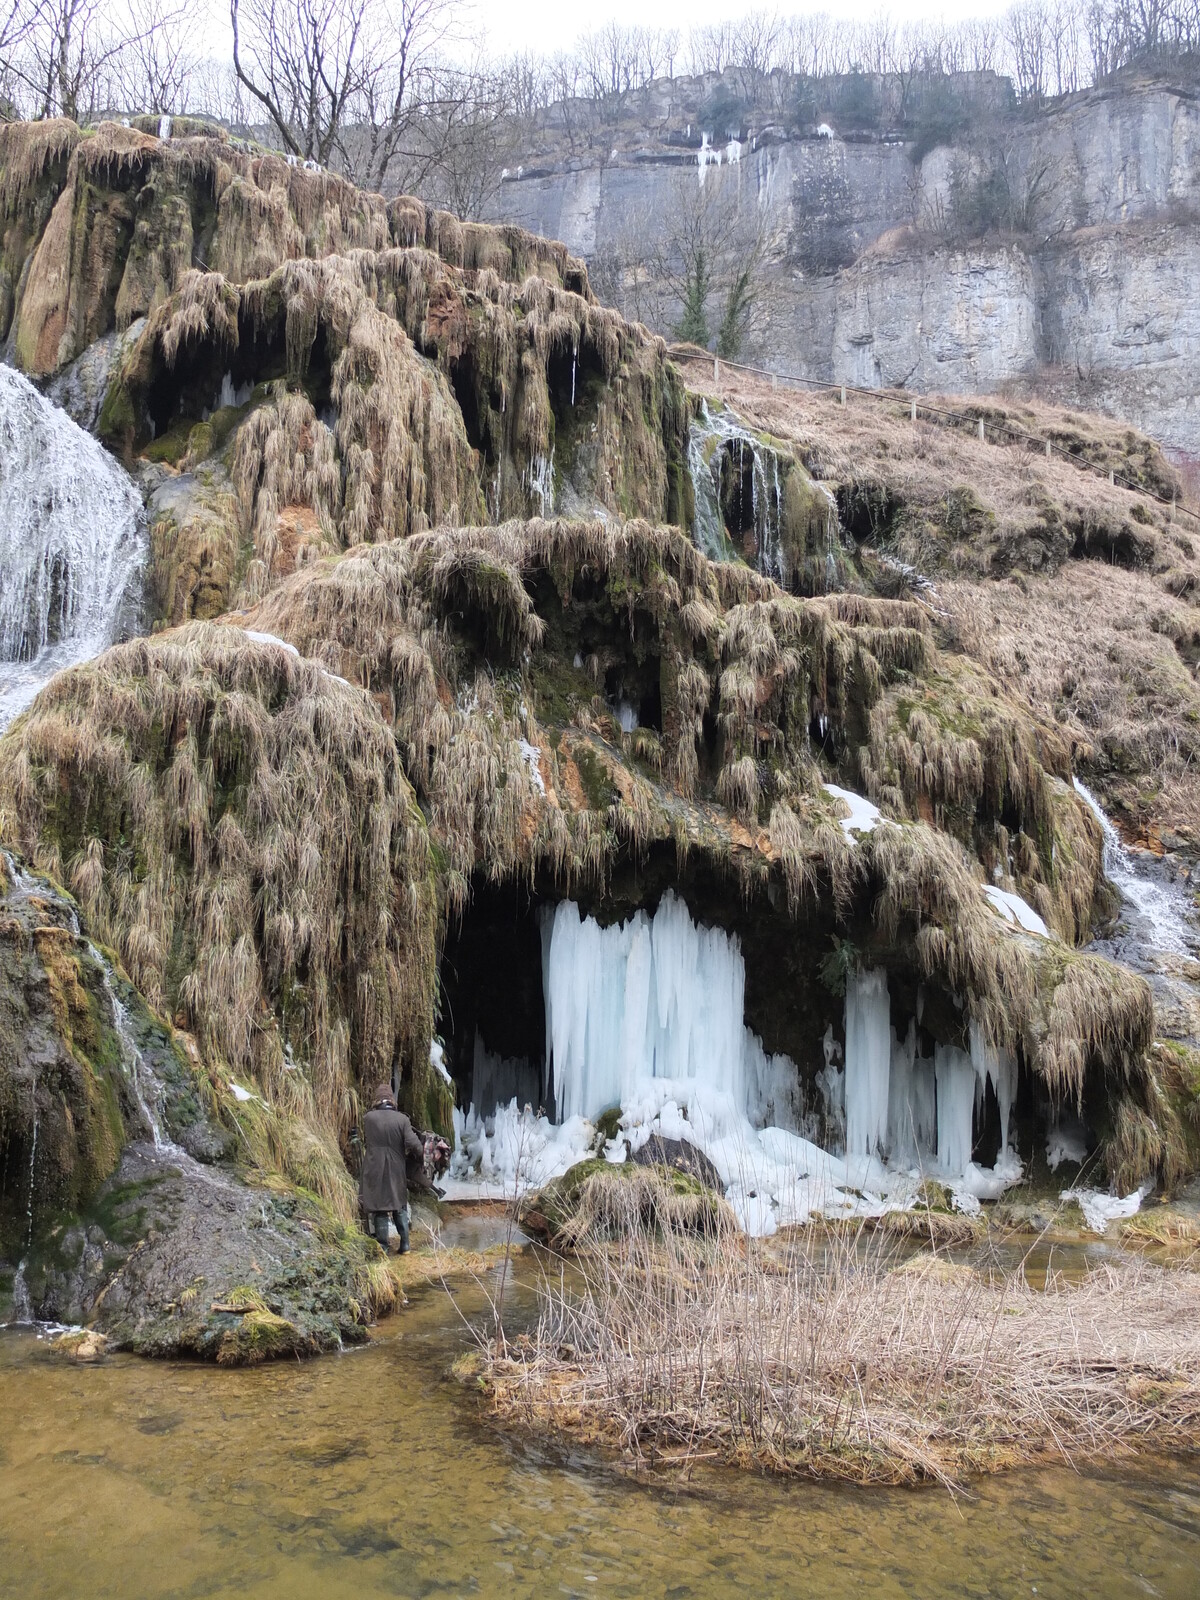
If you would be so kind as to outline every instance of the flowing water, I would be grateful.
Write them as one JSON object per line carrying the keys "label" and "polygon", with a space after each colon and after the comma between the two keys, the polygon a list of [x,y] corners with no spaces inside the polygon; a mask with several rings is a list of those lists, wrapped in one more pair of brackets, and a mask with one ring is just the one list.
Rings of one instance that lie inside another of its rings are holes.
{"label": "flowing water", "polygon": [[[737,486],[736,523],[753,535],[754,566],[761,574],[787,586],[791,576],[783,543],[785,467],[781,468],[779,452],[742,426],[731,412],[720,410],[711,412],[704,400],[689,429],[688,465],[694,493],[693,543],[712,560],[730,560],[736,555],[722,508],[723,476],[733,472]],[[837,586],[840,533],[836,501],[825,486],[814,480],[813,487],[826,498],[826,584]]]}
{"label": "flowing water", "polygon": [[782,490],[778,455],[723,411],[712,413],[702,401],[700,413],[690,426],[688,450],[689,471],[693,484],[695,508],[693,538],[698,548],[713,560],[728,560],[733,552],[722,512],[720,496],[721,478],[726,451],[743,485],[747,458],[750,463],[750,507],[740,507],[743,522],[753,527],[757,549],[756,566],[763,574],[781,581],[784,575],[780,536],[782,516]]}
{"label": "flowing water", "polygon": [[1076,778],[1074,789],[1100,822],[1104,837],[1103,871],[1120,895],[1123,904],[1119,926],[1113,941],[1115,958],[1144,972],[1147,958],[1163,957],[1187,959],[1200,953],[1200,935],[1179,888],[1163,876],[1164,871],[1150,854],[1130,851],[1090,790]]}
{"label": "flowing water", "polygon": [[[365,1350],[310,1363],[237,1372],[116,1357],[94,1367],[69,1367],[25,1329],[0,1335],[0,1593],[28,1600],[286,1595],[295,1600],[360,1600],[372,1596],[486,1596],[771,1597],[1017,1597],[1105,1600],[1128,1596],[1195,1597],[1200,1566],[1200,1465],[1187,1462],[1100,1475],[1048,1470],[984,1480],[958,1501],[939,1491],[851,1490],[712,1472],[681,1488],[632,1483],[592,1456],[501,1433],[481,1419],[472,1395],[446,1377],[447,1366],[470,1339],[443,1290],[426,1290]],[[458,1296],[468,1314],[479,1311],[476,1293]]]}
{"label": "flowing water", "polygon": [[122,622],[134,612],[147,548],[141,500],[128,477],[104,449],[14,370],[0,364],[0,731],[30,703],[40,688],[57,671],[98,654],[120,634]]}

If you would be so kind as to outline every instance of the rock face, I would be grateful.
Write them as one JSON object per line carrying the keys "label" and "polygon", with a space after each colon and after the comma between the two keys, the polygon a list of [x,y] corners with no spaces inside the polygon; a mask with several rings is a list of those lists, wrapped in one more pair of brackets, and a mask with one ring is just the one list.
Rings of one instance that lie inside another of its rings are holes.
{"label": "rock face", "polygon": [[200,1354],[228,1363],[325,1350],[366,1335],[360,1322],[370,1299],[365,1271],[375,1246],[345,1229],[315,1198],[261,1173],[249,1178],[233,1130],[214,1118],[212,1085],[180,1037],[157,1021],[125,978],[79,930],[78,910],[61,892],[8,856],[0,861],[0,1314],[88,1324],[101,1337],[149,1354]]}
{"label": "rock face", "polygon": [[[1005,385],[1050,387],[1065,402],[1104,409],[1143,428],[1179,454],[1198,449],[1199,321],[1193,294],[1200,244],[1194,212],[1200,192],[1200,105],[1192,92],[1163,83],[1133,82],[1076,96],[1035,116],[1001,116],[986,141],[963,127],[950,141],[856,135],[824,137],[770,123],[703,175],[748,216],[771,214],[766,319],[756,358],[778,371],[871,387],[903,384],[919,391],[987,392]],[[694,163],[704,123],[684,124],[681,111],[642,126],[635,109],[603,162],[563,157],[508,175],[493,204],[494,215],[560,239],[591,260],[628,251],[630,218],[642,229],[666,229],[685,161]],[[998,169],[1020,217],[1004,237],[953,224],[962,193]]]}

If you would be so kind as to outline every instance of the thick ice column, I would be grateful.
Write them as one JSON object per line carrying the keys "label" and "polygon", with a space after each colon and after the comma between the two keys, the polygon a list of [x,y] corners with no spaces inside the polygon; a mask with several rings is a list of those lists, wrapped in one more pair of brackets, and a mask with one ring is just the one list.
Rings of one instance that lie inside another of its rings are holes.
{"label": "thick ice column", "polygon": [[911,1020],[903,1038],[898,1038],[894,1029],[890,1030],[890,1072],[888,1100],[887,1147],[889,1156],[894,1163],[908,1165],[914,1163],[918,1156],[913,1114],[913,1081],[916,1050],[916,1020]]}
{"label": "thick ice column", "polygon": [[962,1176],[972,1156],[974,1110],[979,1081],[970,1055],[952,1046],[937,1044],[935,1051],[934,1065],[937,1097],[937,1163],[940,1171],[950,1177]]}
{"label": "thick ice column", "polygon": [[937,1148],[937,1106],[935,1065],[933,1059],[917,1057],[913,1064],[910,1106],[918,1163],[933,1161]]}
{"label": "thick ice column", "polygon": [[846,1060],[845,1064],[846,1156],[875,1155],[886,1146],[888,1126],[888,1102],[891,1055],[890,1008],[886,972],[881,969],[855,972],[847,981],[845,1005]]}

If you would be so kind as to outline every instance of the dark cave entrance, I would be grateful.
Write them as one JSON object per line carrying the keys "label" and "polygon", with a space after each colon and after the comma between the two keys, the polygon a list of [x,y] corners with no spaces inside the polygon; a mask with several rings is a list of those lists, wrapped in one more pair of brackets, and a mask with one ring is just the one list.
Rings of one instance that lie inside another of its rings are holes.
{"label": "dark cave entrance", "polygon": [[[474,1100],[481,1114],[489,1115],[498,1101],[517,1097],[519,1104],[530,1103],[535,1110],[543,1103],[542,1068],[546,1050],[539,901],[519,882],[511,880],[499,885],[476,879],[466,908],[448,932],[440,965],[441,1008],[438,1023],[458,1103],[465,1108]],[[479,1104],[478,1094],[491,1102]]]}
{"label": "dark cave entrance", "polygon": [[[722,930],[737,939],[746,972],[742,1020],[770,1055],[788,1056],[797,1068],[798,1104],[820,1123],[819,1143],[837,1149],[841,1128],[830,1120],[818,1077],[826,1065],[827,1043],[844,1069],[846,999],[830,974],[831,958],[845,934],[829,906],[810,904],[801,920],[792,919],[779,886],[745,897],[728,876],[701,857],[681,870],[672,846],[653,846],[643,859],[618,862],[601,892],[580,887],[566,897],[551,884],[532,887],[514,880],[497,885],[476,877],[469,903],[447,936],[440,967],[441,1007],[438,1023],[458,1104],[486,1116],[511,1099],[556,1118],[553,1086],[545,1081],[547,1046],[543,975],[543,915],[567,897],[603,926],[626,921],[639,909],[652,917],[668,889],[684,900],[694,924]],[[969,1050],[964,1014],[947,990],[920,981],[916,971],[888,957],[889,1024],[900,1041],[916,1016],[916,1057],[931,1068],[938,1043]],[[1009,1141],[1029,1166],[1039,1163],[1052,1117],[1045,1093],[1022,1060],[1018,1064]],[[993,1167],[1001,1150],[1000,1106],[990,1079],[978,1091],[972,1119],[972,1159],[983,1168]],[[884,963],[869,951],[866,927],[852,930],[864,965]]]}
{"label": "dark cave entrance", "polygon": [[[215,339],[183,342],[173,368],[158,360],[144,396],[144,414],[139,420],[138,442],[143,444],[152,430],[154,440],[201,421],[231,404],[240,408],[261,395],[265,384],[288,377],[287,351],[283,323],[260,324],[243,314],[239,319],[237,350],[231,350]],[[318,324],[300,383],[289,379],[289,387],[302,387],[318,416],[333,426],[331,363],[325,328]]]}

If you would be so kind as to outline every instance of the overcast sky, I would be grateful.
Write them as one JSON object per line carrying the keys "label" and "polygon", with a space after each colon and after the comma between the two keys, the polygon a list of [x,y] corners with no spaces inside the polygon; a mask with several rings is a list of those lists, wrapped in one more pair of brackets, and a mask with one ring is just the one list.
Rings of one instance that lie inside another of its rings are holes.
{"label": "overcast sky", "polygon": [[[531,50],[551,54],[570,45],[581,32],[599,28],[612,18],[626,26],[642,25],[685,32],[761,6],[732,7],[713,0],[599,0],[586,7],[556,0],[480,0],[473,13],[478,34],[485,34],[493,53]],[[994,14],[1004,9],[1004,0],[959,0],[959,4],[945,5],[927,0],[893,0],[883,8],[896,22],[939,16],[960,20],[976,15]],[[821,10],[851,20],[864,20],[880,12],[879,0],[828,0],[814,4],[786,4],[786,0],[775,8],[783,15]]]}

